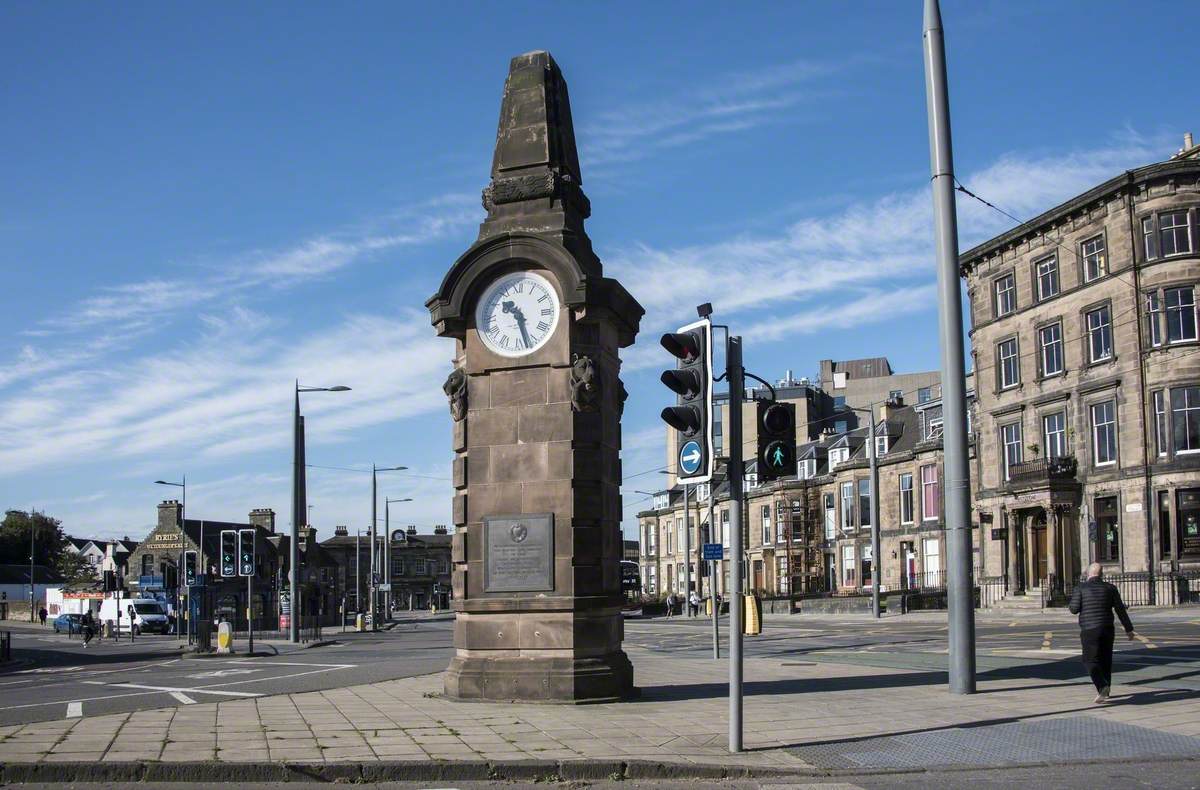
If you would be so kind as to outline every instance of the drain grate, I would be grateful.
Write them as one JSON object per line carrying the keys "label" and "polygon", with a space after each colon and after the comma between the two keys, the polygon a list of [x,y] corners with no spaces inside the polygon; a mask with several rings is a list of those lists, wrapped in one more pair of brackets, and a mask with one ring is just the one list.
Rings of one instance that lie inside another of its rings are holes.
{"label": "drain grate", "polygon": [[997,766],[1018,763],[1054,762],[1103,758],[1194,757],[1200,754],[1200,739],[1168,733],[1087,716],[1079,716],[1038,721],[949,729],[796,747],[789,751],[814,766],[829,769],[879,768],[884,769],[921,768],[939,766]]}

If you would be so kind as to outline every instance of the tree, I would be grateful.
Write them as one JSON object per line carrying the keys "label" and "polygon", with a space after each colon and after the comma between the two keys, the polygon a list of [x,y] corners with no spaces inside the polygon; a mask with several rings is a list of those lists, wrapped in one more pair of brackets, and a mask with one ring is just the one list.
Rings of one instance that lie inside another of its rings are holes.
{"label": "tree", "polygon": [[0,524],[0,564],[28,564],[30,560],[31,529],[34,533],[34,564],[56,567],[62,554],[66,551],[67,540],[61,528],[61,521],[41,513],[9,510]]}
{"label": "tree", "polygon": [[67,586],[87,585],[97,581],[96,570],[86,557],[73,551],[63,551],[59,556],[55,566]]}

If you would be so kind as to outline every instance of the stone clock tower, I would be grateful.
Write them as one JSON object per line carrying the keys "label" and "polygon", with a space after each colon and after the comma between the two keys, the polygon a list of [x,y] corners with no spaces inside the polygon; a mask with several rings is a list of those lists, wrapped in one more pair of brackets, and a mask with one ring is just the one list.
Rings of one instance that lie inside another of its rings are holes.
{"label": "stone clock tower", "polygon": [[513,58],[503,96],[490,184],[482,193],[487,215],[476,242],[452,265],[437,293],[427,303],[437,333],[457,340],[454,368],[444,386],[453,422],[455,535],[452,550],[456,653],[444,677],[447,696],[465,699],[582,701],[623,698],[633,693],[632,665],[622,650],[620,417],[626,393],[619,378],[618,350],[633,343],[644,311],[616,280],[606,278],[583,227],[591,207],[583,192],[566,84],[552,56],[540,50]]}

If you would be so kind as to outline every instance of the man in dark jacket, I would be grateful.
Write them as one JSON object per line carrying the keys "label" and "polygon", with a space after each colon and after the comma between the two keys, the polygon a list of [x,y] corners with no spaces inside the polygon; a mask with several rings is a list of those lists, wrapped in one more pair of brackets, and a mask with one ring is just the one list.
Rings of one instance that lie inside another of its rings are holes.
{"label": "man in dark jacket", "polygon": [[1124,604],[1116,587],[1102,580],[1102,569],[1099,563],[1088,565],[1086,581],[1076,587],[1072,594],[1069,604],[1070,612],[1078,615],[1081,632],[1082,660],[1098,692],[1095,702],[1099,704],[1107,702],[1111,686],[1113,647],[1115,632],[1113,615],[1114,611],[1119,618],[1129,640],[1135,639],[1135,633]]}

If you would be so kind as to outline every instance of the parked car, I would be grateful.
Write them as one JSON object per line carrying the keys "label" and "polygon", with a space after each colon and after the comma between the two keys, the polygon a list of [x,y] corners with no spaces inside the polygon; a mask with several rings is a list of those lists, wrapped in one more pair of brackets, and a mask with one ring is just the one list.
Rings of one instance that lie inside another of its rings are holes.
{"label": "parked car", "polygon": [[76,613],[64,613],[59,615],[54,619],[52,624],[55,633],[71,633],[80,632],[82,628],[83,615]]}

